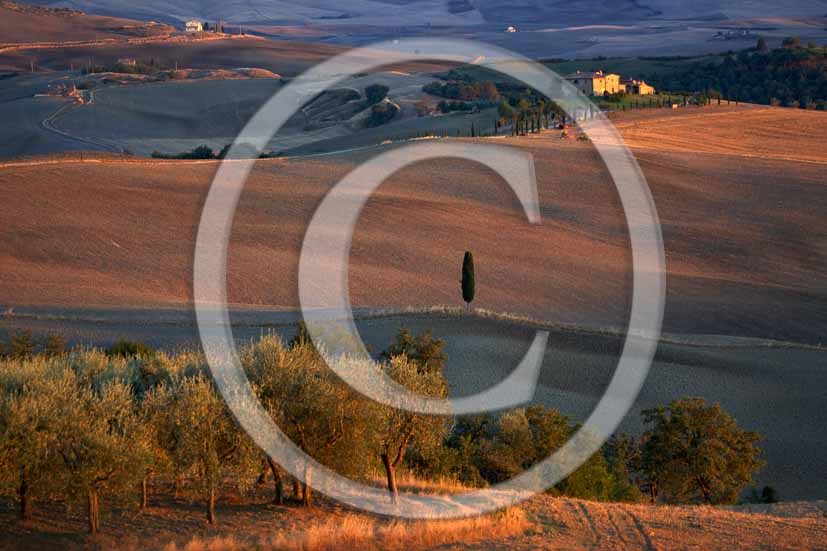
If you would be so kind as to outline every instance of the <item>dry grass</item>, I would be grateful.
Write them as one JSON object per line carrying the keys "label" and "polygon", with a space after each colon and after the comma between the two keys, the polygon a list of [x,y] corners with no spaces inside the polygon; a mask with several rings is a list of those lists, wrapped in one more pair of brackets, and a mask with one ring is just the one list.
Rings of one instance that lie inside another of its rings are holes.
{"label": "dry grass", "polygon": [[[219,524],[213,528],[205,524],[202,496],[184,491],[175,499],[169,487],[154,488],[148,509],[138,513],[133,505],[117,505],[108,501],[100,536],[89,539],[85,534],[84,508],[63,503],[35,502],[33,521],[17,522],[12,502],[0,501],[0,550],[112,550],[215,551],[278,550],[283,551],[362,550],[395,551],[502,549],[517,551],[557,550],[577,551],[610,549],[614,551],[781,551],[827,550],[827,501],[727,508],[599,503],[540,495],[514,509],[496,514],[454,521],[403,521],[361,513],[341,507],[321,496],[311,510],[294,505],[280,506],[271,505],[272,489],[269,485],[254,488],[243,496],[232,492],[229,485],[218,505]],[[421,482],[406,478],[406,484],[422,486]]]}
{"label": "dry grass", "polygon": [[[461,520],[422,522],[394,521],[377,520],[360,515],[349,515],[343,518],[317,521],[289,533],[279,534],[268,541],[259,542],[256,548],[289,551],[323,551],[327,550],[358,551],[369,549],[388,551],[427,549],[449,544],[472,544],[484,540],[494,540],[521,535],[530,527],[530,523],[522,509],[511,509],[498,514]],[[183,549],[187,551],[213,551],[213,542],[206,543],[206,547],[191,548],[192,542]],[[234,547],[219,547],[219,550],[231,551],[251,548],[249,546],[238,546]]]}

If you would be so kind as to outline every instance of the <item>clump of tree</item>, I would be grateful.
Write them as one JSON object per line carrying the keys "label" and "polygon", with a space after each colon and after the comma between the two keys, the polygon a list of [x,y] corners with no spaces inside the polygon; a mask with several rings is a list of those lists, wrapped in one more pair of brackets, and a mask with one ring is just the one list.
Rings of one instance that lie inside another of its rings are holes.
{"label": "clump of tree", "polygon": [[377,127],[388,123],[394,119],[401,109],[395,104],[389,101],[383,101],[371,107],[371,111],[365,123],[367,127]]}
{"label": "clump of tree", "polygon": [[[559,495],[604,501],[640,501],[646,493],[652,502],[734,504],[752,482],[752,477],[763,465],[757,445],[760,438],[757,433],[741,429],[719,405],[707,406],[702,399],[687,399],[643,412],[644,421],[651,426],[639,440],[623,434],[610,438],[600,451],[550,491]],[[457,421],[438,456],[430,459],[432,474],[456,479],[470,486],[485,486],[509,479],[547,457],[565,443],[578,428],[558,412],[537,405],[500,414],[463,418]],[[760,501],[777,499],[773,488],[761,492]]]}
{"label": "clump of tree", "polygon": [[722,97],[732,101],[771,104],[808,109],[827,110],[827,59],[824,48],[801,48],[799,40],[793,37],[785,40],[782,48],[773,50],[765,49],[767,42],[759,43],[757,47],[710,60],[700,61],[684,64],[682,69],[666,75],[652,74],[647,77],[656,87],[675,91],[679,90],[710,95],[709,91],[719,92]]}
{"label": "clump of tree", "polygon": [[7,361],[0,364],[0,376],[3,380],[0,406],[0,488],[14,488],[19,501],[21,518],[30,517],[33,500],[56,493],[86,501],[89,532],[94,535],[99,530],[101,497],[118,498],[133,489],[151,458],[145,437],[146,433],[134,406],[134,394],[128,375],[128,366],[124,361],[108,362],[99,352],[74,355],[71,359],[38,357],[20,361]]}
{"label": "clump of tree", "polygon": [[765,464],[760,458],[761,450],[757,447],[761,437],[755,432],[743,430],[717,403],[708,407],[703,399],[693,398],[673,402],[668,406],[645,410],[642,417],[649,428],[644,434],[641,447],[640,468],[645,477],[645,484],[652,500],[662,499],[668,502],[701,502],[714,504],[735,503],[741,493],[752,481],[752,476]]}
{"label": "clump of tree", "polygon": [[[102,509],[116,503],[137,508],[150,506],[153,480],[163,480],[198,493],[208,523],[217,524],[217,504],[230,484],[240,493],[252,486],[265,465],[274,479],[274,502],[286,503],[285,483],[292,480],[295,500],[311,506],[313,473],[309,465],[278,465],[265,455],[238,426],[209,374],[203,353],[185,352],[170,355],[125,344],[115,352],[72,350],[49,355],[28,345],[35,338],[22,334],[15,354],[0,358],[0,494],[17,500],[19,517],[28,519],[41,501],[60,498],[85,504],[90,534],[99,532]],[[535,465],[562,446],[579,427],[558,412],[538,405],[491,415],[454,418],[424,415],[380,405],[354,391],[330,369],[302,330],[287,344],[272,335],[241,348],[240,359],[260,403],[291,440],[315,460],[347,476],[369,483],[384,479],[390,500],[397,500],[399,471],[430,479],[452,479],[469,486],[482,487],[506,480]],[[744,431],[719,407],[693,398],[643,412],[648,429],[640,441],[623,435],[612,439],[582,466],[550,491],[555,494],[607,501],[640,501],[642,488],[656,501],[733,503],[760,465],[757,433]],[[403,328],[385,352],[378,354],[379,366],[393,381],[416,393],[438,398],[447,396],[445,342],[425,333],[417,335]],[[375,367],[342,356],[343,368],[363,370]],[[764,501],[777,499],[773,490],[763,491]],[[287,466],[301,476],[287,475]]]}
{"label": "clump of tree", "polygon": [[485,101],[492,102],[497,101],[500,97],[497,86],[494,82],[486,80],[474,82],[451,81],[445,82],[435,81],[422,87],[424,92],[435,96],[453,100],[460,100],[464,102],[473,101]]}
{"label": "clump of tree", "polygon": [[165,159],[193,160],[201,160],[218,159],[219,157],[214,151],[213,149],[206,145],[200,145],[188,151],[172,155],[162,153],[154,150],[151,156],[154,158]]}
{"label": "clump of tree", "polygon": [[[233,144],[227,144],[217,153],[207,145],[201,145],[191,150],[176,154],[168,154],[156,151],[151,154],[152,158],[167,159],[192,160],[219,160],[227,158],[229,154]],[[253,145],[246,143],[242,143],[235,150],[232,158],[237,159],[264,159],[280,157],[281,153],[264,151],[259,154]]]}
{"label": "clump of tree", "polygon": [[381,102],[386,98],[390,88],[388,86],[376,83],[368,86],[365,88],[366,106],[372,106]]}
{"label": "clump of tree", "polygon": [[495,101],[448,101],[442,100],[437,104],[437,108],[441,113],[445,114],[453,112],[474,112],[497,107],[502,103]]}
{"label": "clump of tree", "polygon": [[150,75],[165,71],[170,71],[169,67],[156,63],[155,58],[151,58],[147,61],[141,60],[137,60],[133,63],[126,63],[120,62],[103,65],[87,65],[81,69],[81,74],[86,74],[109,73]]}
{"label": "clump of tree", "polygon": [[[441,470],[441,476],[453,477],[470,486],[485,486],[502,482],[511,478],[540,462],[562,446],[578,428],[565,416],[554,410],[537,405],[500,414],[461,418],[455,425],[441,452],[442,457],[433,463]],[[633,481],[632,474],[625,461],[626,455],[616,440],[610,440],[599,453],[595,454],[573,473],[549,490],[551,494],[603,501],[640,501],[641,495]]]}

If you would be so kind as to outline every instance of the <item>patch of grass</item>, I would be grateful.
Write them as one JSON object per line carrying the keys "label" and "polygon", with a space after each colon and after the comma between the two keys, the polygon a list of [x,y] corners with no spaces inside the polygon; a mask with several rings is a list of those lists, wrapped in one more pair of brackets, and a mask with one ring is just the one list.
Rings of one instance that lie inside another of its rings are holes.
{"label": "patch of grass", "polygon": [[389,551],[430,548],[454,544],[471,544],[484,540],[489,541],[524,533],[532,525],[524,511],[518,507],[496,514],[466,519],[426,522],[376,519],[362,515],[352,514],[337,518],[320,519],[289,531],[280,531],[269,539],[253,544],[243,542],[234,537],[211,539],[195,538],[181,548],[173,543],[163,547],[165,551],[238,551],[248,550],[315,551],[334,549],[338,551],[362,551],[366,549]]}

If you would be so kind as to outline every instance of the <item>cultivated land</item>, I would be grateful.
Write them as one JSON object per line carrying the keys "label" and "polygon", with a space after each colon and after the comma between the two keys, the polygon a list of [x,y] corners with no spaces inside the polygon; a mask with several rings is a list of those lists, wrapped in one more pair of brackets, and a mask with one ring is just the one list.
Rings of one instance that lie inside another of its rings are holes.
{"label": "cultivated land", "polygon": [[[719,30],[748,29],[753,33],[763,35],[772,43],[779,43],[785,36],[798,35],[805,41],[823,41],[827,35],[824,16],[827,8],[822,0],[787,2],[783,5],[765,0],[746,2],[711,0],[690,3],[661,0],[635,1],[582,0],[574,3],[560,0],[509,2],[498,0],[467,1],[399,0],[355,0],[344,4],[333,0],[316,0],[305,2],[278,2],[271,0],[246,0],[239,2],[170,2],[150,0],[138,4],[121,0],[63,0],[60,5],[78,6],[89,12],[179,23],[193,16],[212,21],[217,19],[242,24],[249,31],[271,37],[315,40],[347,45],[362,45],[383,40],[414,36],[462,37],[493,43],[532,57],[586,58],[599,56],[636,55],[656,56],[698,54],[745,48],[755,44],[755,35],[726,41],[712,39]],[[517,25],[519,33],[504,33],[505,26]],[[38,2],[53,5],[51,0]]]}
{"label": "cultivated land", "polygon": [[[827,266],[823,137],[825,114],[772,108],[715,106],[703,109],[661,110],[619,115],[615,121],[635,153],[651,187],[663,226],[668,271],[665,331],[673,336],[663,343],[644,390],[622,428],[632,433],[640,430],[639,410],[691,394],[720,402],[744,426],[762,432],[768,465],[757,480],[777,487],[783,498],[815,499],[827,494],[823,400],[825,353],[819,348],[827,322],[824,271]],[[559,139],[559,131],[494,142],[530,150],[536,161],[544,223],[534,228],[525,222],[511,193],[486,169],[453,160],[439,160],[404,169],[385,183],[363,212],[353,242],[350,273],[351,300],[357,309],[420,307],[458,303],[458,265],[465,249],[476,253],[478,285],[476,307],[591,327],[626,328],[631,272],[624,217],[608,174],[589,143]],[[46,157],[0,165],[0,216],[5,221],[0,256],[3,268],[0,302],[34,318],[6,317],[4,327],[65,332],[75,342],[106,344],[123,335],[167,347],[195,344],[190,314],[192,254],[200,209],[217,163],[88,157],[82,161]],[[295,318],[298,253],[307,223],[324,193],[355,165],[379,151],[375,147],[341,155],[259,161],[245,190],[235,221],[229,259],[229,299],[236,305],[237,337],[252,338],[271,327],[290,335]],[[381,350],[401,325],[430,330],[449,341],[448,376],[457,395],[493,385],[523,355],[536,327],[524,322],[419,315],[362,321],[360,328],[375,350]],[[588,414],[611,376],[621,344],[619,337],[563,328],[554,330],[537,399],[579,419]],[[767,344],[766,339],[807,343],[814,346]],[[96,306],[110,308],[109,313],[89,311]]]}
{"label": "cultivated land", "polygon": [[111,17],[91,15],[71,10],[57,10],[26,4],[20,4],[6,0],[0,0],[0,51],[13,45],[25,44],[30,45],[38,44],[42,45],[70,41],[101,41],[168,36],[175,30],[169,25]]}
{"label": "cultivated land", "polygon": [[[712,107],[675,112],[662,110],[617,118],[650,184],[663,226],[669,273],[666,330],[675,333],[718,333],[818,343],[825,325],[825,235],[822,136],[825,114],[758,107]],[[358,307],[421,306],[456,303],[456,264],[465,249],[479,257],[479,307],[580,324],[624,327],[631,273],[624,218],[609,176],[590,144],[559,139],[557,131],[529,137],[502,139],[493,143],[522,147],[535,156],[544,224],[529,227],[510,192],[489,170],[448,159],[410,167],[393,176],[368,203],[354,235],[350,282],[353,304]],[[0,210],[5,224],[1,253],[5,269],[0,300],[11,305],[175,307],[188,304],[192,250],[201,204],[218,163],[114,159],[90,162],[44,159],[6,164],[0,170]],[[307,159],[277,159],[258,162],[248,183],[235,220],[229,267],[229,299],[238,305],[296,308],[295,282],[299,247],[305,228],[322,195],[354,166],[377,152],[375,148]]]}

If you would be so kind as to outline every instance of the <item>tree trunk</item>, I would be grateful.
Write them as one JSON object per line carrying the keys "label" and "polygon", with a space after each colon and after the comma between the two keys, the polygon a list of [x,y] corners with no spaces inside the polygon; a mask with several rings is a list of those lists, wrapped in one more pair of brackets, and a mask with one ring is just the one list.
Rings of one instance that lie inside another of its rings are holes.
{"label": "tree trunk", "polygon": [[293,495],[294,499],[299,500],[301,500],[302,493],[301,488],[300,481],[296,478],[294,477],[292,481],[293,485]]}
{"label": "tree trunk", "polygon": [[96,488],[90,487],[88,490],[88,522],[89,534],[93,536],[97,535],[99,528],[99,496]]}
{"label": "tree trunk", "polygon": [[207,515],[207,523],[214,526],[217,522],[215,511],[216,491],[214,483],[210,483],[209,490],[208,500]]}
{"label": "tree trunk", "polygon": [[22,520],[28,520],[32,518],[31,509],[31,503],[29,493],[28,478],[24,472],[21,476],[20,485],[18,489],[19,505],[19,518]]}
{"label": "tree trunk", "polygon": [[140,509],[146,509],[148,505],[148,480],[149,474],[146,474],[144,478],[142,479],[141,484],[141,498]]}
{"label": "tree trunk", "polygon": [[388,491],[389,491],[392,503],[395,504],[398,502],[398,491],[396,479],[395,466],[392,464],[388,455],[383,453],[381,455],[381,459],[386,472]]}
{"label": "tree trunk", "polygon": [[281,506],[284,502],[284,497],[283,478],[280,467],[270,458],[268,456],[267,462],[273,475],[274,481],[275,496],[274,497],[274,503]]}
{"label": "tree trunk", "polygon": [[702,480],[698,480],[698,485],[703,497],[705,503],[710,505],[711,501],[711,493],[709,488]]}
{"label": "tree trunk", "polygon": [[256,484],[256,485],[260,486],[265,484],[267,481],[267,466],[265,465],[262,469],[257,479]]}
{"label": "tree trunk", "polygon": [[312,497],[311,476],[312,472],[310,468],[306,468],[305,473],[305,480],[302,485],[303,493],[302,498],[302,502],[303,506],[310,508],[312,504]]}

